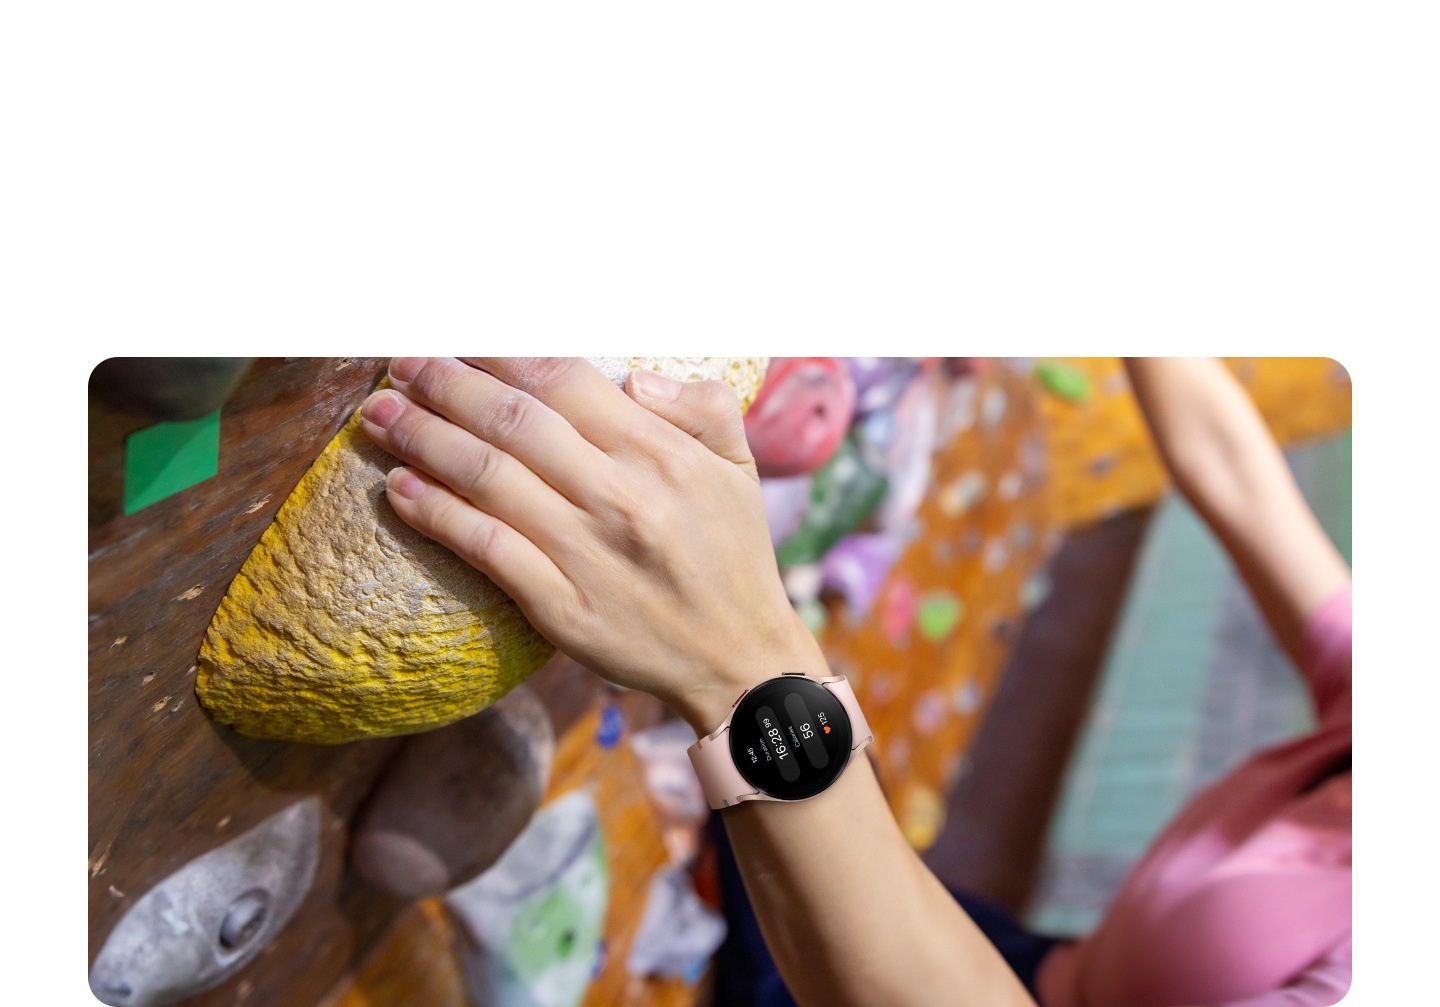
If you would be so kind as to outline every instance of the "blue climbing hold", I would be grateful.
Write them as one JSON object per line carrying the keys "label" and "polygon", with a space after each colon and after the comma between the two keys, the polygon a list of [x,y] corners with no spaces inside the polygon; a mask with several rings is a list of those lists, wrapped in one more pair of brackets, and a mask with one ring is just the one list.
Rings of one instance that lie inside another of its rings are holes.
{"label": "blue climbing hold", "polygon": [[604,749],[614,748],[619,742],[624,732],[624,720],[623,715],[619,707],[612,704],[604,707],[601,712],[599,725],[596,738],[599,745]]}

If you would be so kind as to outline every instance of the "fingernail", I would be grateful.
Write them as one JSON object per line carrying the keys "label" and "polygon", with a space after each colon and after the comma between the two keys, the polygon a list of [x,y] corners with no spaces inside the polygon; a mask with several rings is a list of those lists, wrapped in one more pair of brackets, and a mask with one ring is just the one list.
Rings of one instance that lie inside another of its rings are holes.
{"label": "fingernail", "polygon": [[414,500],[425,490],[425,483],[411,471],[403,467],[391,470],[387,475],[386,484],[388,490],[406,499]]}
{"label": "fingernail", "polygon": [[392,424],[404,409],[398,395],[382,390],[371,395],[362,406],[362,417],[380,427],[385,428]]}
{"label": "fingernail", "polygon": [[405,382],[412,381],[424,365],[424,358],[418,357],[405,357],[401,358],[393,358],[389,367],[389,376],[394,380]]}
{"label": "fingernail", "polygon": [[644,396],[659,401],[674,400],[681,390],[682,382],[665,375],[646,369],[632,371],[632,380],[637,390]]}

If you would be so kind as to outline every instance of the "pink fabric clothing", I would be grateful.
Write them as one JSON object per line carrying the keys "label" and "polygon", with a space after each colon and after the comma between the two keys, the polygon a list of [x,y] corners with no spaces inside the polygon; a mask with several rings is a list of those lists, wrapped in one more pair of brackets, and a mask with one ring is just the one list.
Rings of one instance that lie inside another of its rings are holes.
{"label": "pink fabric clothing", "polygon": [[1042,963],[1036,982],[1043,1007],[1318,1007],[1338,1002],[1351,983],[1351,776],[1348,770],[1326,775],[1348,758],[1351,746],[1351,593],[1348,587],[1321,606],[1306,625],[1301,668],[1316,706],[1318,726],[1312,734],[1257,754],[1189,802],[1131,871],[1094,934],[1079,942],[1055,948]]}

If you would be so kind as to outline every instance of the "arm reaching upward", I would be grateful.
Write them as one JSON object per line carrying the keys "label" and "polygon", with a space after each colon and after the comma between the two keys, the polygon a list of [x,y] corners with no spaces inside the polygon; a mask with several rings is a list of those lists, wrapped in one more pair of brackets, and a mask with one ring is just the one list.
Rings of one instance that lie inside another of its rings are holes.
{"label": "arm reaching upward", "polygon": [[1131,358],[1126,361],[1128,375],[1153,439],[1177,487],[1224,545],[1282,647],[1299,663],[1302,631],[1309,615],[1350,580],[1350,571],[1303,499],[1283,457],[1251,400],[1221,362],[1212,358]]}

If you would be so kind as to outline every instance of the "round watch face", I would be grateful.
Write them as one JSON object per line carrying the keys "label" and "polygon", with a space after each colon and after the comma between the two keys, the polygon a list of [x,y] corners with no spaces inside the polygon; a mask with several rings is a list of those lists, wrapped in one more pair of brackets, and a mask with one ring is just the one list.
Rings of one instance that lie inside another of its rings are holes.
{"label": "round watch face", "polygon": [[852,733],[850,720],[840,700],[828,689],[811,678],[797,675],[766,681],[748,691],[738,703],[728,732],[731,755],[742,777],[766,795],[783,800],[799,800],[818,794],[829,786],[844,769],[850,756]]}

